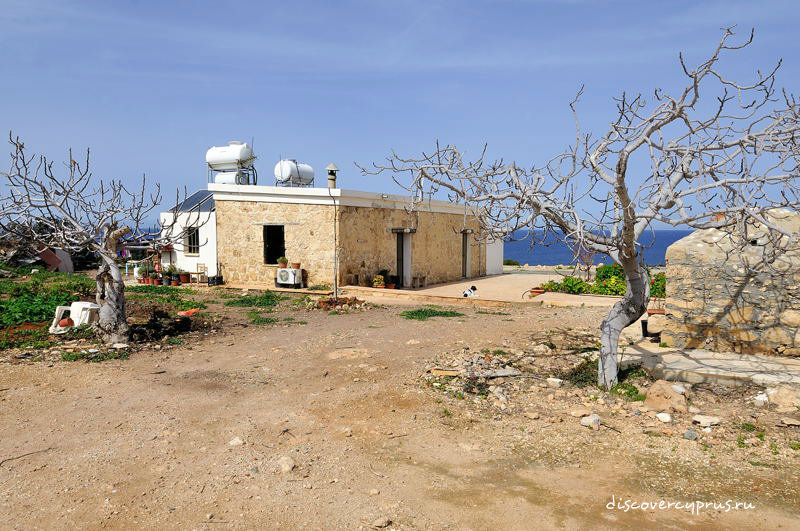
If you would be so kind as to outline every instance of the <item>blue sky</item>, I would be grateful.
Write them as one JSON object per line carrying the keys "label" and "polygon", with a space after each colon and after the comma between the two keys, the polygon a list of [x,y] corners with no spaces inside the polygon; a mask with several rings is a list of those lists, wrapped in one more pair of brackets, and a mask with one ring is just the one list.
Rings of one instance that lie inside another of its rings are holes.
{"label": "blue sky", "polygon": [[750,79],[756,68],[766,69],[782,56],[785,61],[778,83],[793,90],[800,78],[800,66],[795,33],[800,7],[799,1],[676,1],[487,0],[231,2],[70,1],[2,0],[0,7],[0,41],[5,75],[0,90],[0,131],[14,130],[34,150],[61,160],[67,148],[92,148],[95,175],[133,179],[145,174],[166,189],[204,187],[206,178],[204,155],[208,146],[254,138],[262,184],[272,184],[272,168],[281,156],[308,162],[316,169],[318,186],[324,183],[323,167],[333,160],[341,169],[340,187],[376,191],[399,191],[388,176],[362,177],[352,163],[380,160],[393,148],[408,155],[429,149],[436,139],[474,151],[488,141],[491,153],[526,164],[543,160],[571,143],[574,132],[567,104],[582,83],[586,86],[580,109],[583,125],[598,132],[615,116],[611,98],[623,90],[633,92],[673,86],[679,78],[677,52],[684,51],[689,61],[701,59],[718,41],[721,27],[736,24],[743,35],[755,27],[756,44],[722,64],[727,72]]}

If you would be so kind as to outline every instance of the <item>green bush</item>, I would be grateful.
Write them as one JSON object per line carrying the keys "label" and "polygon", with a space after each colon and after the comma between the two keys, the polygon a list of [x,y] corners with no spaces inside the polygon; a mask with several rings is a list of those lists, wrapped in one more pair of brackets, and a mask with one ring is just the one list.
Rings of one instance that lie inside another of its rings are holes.
{"label": "green bush", "polygon": [[567,276],[561,281],[561,291],[570,294],[581,294],[589,292],[591,288],[591,285],[585,281],[577,277]]}
{"label": "green bush", "polygon": [[611,276],[606,280],[596,281],[591,290],[593,294],[612,295],[621,296],[625,294],[626,290],[626,282],[624,277]]}
{"label": "green bush", "polygon": [[664,272],[658,273],[651,278],[650,293],[652,297],[662,298],[666,298],[666,276]]}
{"label": "green bush", "polygon": [[511,259],[504,259],[503,261],[503,265],[512,266],[519,266],[520,264],[517,260]]}
{"label": "green bush", "polygon": [[591,285],[578,277],[566,276],[560,283],[555,281],[547,281],[539,287],[547,291],[568,293],[571,294],[581,294],[590,292],[592,287]]}
{"label": "green bush", "polygon": [[614,263],[610,264],[605,264],[597,267],[595,274],[595,281],[606,281],[612,278],[619,278],[624,280],[625,277],[623,268],[619,264]]}

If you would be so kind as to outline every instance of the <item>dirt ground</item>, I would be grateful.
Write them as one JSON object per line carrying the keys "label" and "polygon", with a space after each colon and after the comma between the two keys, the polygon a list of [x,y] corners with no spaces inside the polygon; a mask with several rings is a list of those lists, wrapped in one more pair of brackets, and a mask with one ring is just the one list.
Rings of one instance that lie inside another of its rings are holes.
{"label": "dirt ground", "polygon": [[[587,398],[569,389],[554,397],[537,383],[521,391],[542,415],[512,405],[502,409],[479,397],[461,397],[435,390],[425,378],[434,361],[457,349],[527,348],[536,334],[556,328],[595,327],[604,314],[603,309],[535,307],[489,312],[474,308],[458,309],[466,316],[415,321],[399,318],[400,305],[344,314],[281,307],[280,312],[296,320],[258,327],[232,318],[180,345],[164,344],[132,353],[129,359],[97,363],[50,361],[0,362],[0,529],[373,529],[674,529],[800,529],[800,452],[780,447],[780,455],[766,463],[767,447],[739,449],[732,434],[730,444],[684,440],[679,433],[655,437],[641,432],[649,420],[622,414],[612,422],[619,431],[586,429],[567,413]],[[685,502],[697,500],[751,502],[752,510],[704,509],[698,516],[684,510],[619,510],[606,507],[614,500]],[[783,436],[800,440],[800,428],[781,428]],[[601,417],[614,418],[609,410],[596,406]]]}

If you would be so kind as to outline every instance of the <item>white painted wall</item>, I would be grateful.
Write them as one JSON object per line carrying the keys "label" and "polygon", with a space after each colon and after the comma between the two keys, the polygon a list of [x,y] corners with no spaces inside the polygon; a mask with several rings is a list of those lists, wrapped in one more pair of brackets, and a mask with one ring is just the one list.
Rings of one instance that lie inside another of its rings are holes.
{"label": "white painted wall", "polygon": [[486,274],[490,275],[503,274],[503,258],[504,254],[503,247],[503,241],[499,239],[492,241],[488,241],[486,247]]}
{"label": "white painted wall", "polygon": [[[198,213],[192,212],[190,213],[180,213],[174,228],[175,233],[183,231],[188,224],[200,227],[199,232],[200,249],[198,255],[189,255],[185,253],[184,241],[180,239],[173,243],[174,250],[170,254],[162,253],[162,265],[166,268],[170,263],[170,258],[175,266],[186,271],[193,272],[197,271],[197,265],[202,263],[206,266],[209,276],[217,276],[217,254],[216,221],[214,212],[208,213],[204,212]],[[172,213],[161,213],[160,217],[163,225],[168,225],[172,219]]]}

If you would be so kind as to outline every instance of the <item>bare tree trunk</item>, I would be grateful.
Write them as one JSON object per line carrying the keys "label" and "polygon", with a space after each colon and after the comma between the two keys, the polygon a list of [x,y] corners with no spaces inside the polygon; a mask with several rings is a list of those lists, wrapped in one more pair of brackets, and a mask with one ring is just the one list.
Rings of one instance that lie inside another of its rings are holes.
{"label": "bare tree trunk", "polygon": [[618,364],[617,359],[619,339],[622,330],[637,321],[646,311],[650,295],[648,275],[638,257],[627,260],[622,260],[622,264],[626,279],[626,295],[612,307],[608,315],[601,324],[601,335],[600,340],[601,346],[598,364],[598,386],[609,389],[618,383]]}
{"label": "bare tree trunk", "polygon": [[97,274],[97,302],[100,306],[98,328],[104,341],[108,343],[122,343],[128,341],[129,327],[127,323],[124,290],[124,284],[120,270],[114,258],[115,257],[101,256],[103,262]]}

